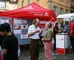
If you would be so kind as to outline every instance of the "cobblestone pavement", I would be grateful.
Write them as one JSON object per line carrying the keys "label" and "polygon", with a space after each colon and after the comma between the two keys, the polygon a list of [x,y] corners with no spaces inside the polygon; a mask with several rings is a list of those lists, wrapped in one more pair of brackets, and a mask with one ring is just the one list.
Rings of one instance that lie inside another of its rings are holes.
{"label": "cobblestone pavement", "polygon": [[[74,60],[74,54],[72,54],[72,50],[70,50],[68,54],[64,55],[58,55],[54,54],[53,56],[53,60]],[[21,52],[21,57],[20,55],[19,60],[30,60],[30,52],[29,48],[24,48]],[[40,47],[39,59],[37,60],[45,60],[45,58],[43,46]],[[53,53],[55,53],[54,51]]]}

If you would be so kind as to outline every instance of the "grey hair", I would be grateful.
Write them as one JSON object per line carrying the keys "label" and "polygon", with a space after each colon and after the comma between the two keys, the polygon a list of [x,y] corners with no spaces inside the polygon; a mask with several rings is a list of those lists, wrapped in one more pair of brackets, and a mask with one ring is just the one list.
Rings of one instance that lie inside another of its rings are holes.
{"label": "grey hair", "polygon": [[46,25],[47,23],[50,28],[52,26],[51,22],[47,22]]}

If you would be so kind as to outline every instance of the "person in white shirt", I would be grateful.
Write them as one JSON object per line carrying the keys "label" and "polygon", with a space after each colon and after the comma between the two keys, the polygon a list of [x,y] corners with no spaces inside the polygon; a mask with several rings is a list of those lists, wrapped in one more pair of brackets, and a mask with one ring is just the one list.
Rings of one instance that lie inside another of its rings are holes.
{"label": "person in white shirt", "polygon": [[40,35],[40,30],[39,26],[40,22],[39,19],[35,19],[34,18],[33,23],[30,27],[29,25],[28,34],[28,35],[30,39],[30,56],[31,56],[30,60],[38,60],[39,54],[39,42],[40,38],[39,33]]}

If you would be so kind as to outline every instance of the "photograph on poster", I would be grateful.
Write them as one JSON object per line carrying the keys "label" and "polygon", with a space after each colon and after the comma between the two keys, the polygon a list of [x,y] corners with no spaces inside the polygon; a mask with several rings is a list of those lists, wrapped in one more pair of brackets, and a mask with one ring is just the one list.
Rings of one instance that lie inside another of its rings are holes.
{"label": "photograph on poster", "polygon": [[28,29],[28,24],[22,24],[21,27],[21,29]]}
{"label": "photograph on poster", "polygon": [[14,27],[15,30],[21,30],[21,25],[19,24],[15,24]]}
{"label": "photograph on poster", "polygon": [[28,35],[26,34],[22,34],[21,37],[21,39],[28,39]]}
{"label": "photograph on poster", "polygon": [[14,27],[14,34],[21,34],[21,24],[15,24]]}

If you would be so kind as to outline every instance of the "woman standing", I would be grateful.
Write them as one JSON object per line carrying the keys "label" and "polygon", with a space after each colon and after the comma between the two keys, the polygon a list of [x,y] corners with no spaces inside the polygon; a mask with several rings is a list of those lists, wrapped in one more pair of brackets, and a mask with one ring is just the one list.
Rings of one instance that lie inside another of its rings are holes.
{"label": "woman standing", "polygon": [[42,40],[44,43],[44,48],[46,60],[53,60],[52,55],[52,40],[53,34],[51,26],[52,28],[52,24],[49,22],[48,21],[45,25],[46,31],[44,37],[43,36]]}

